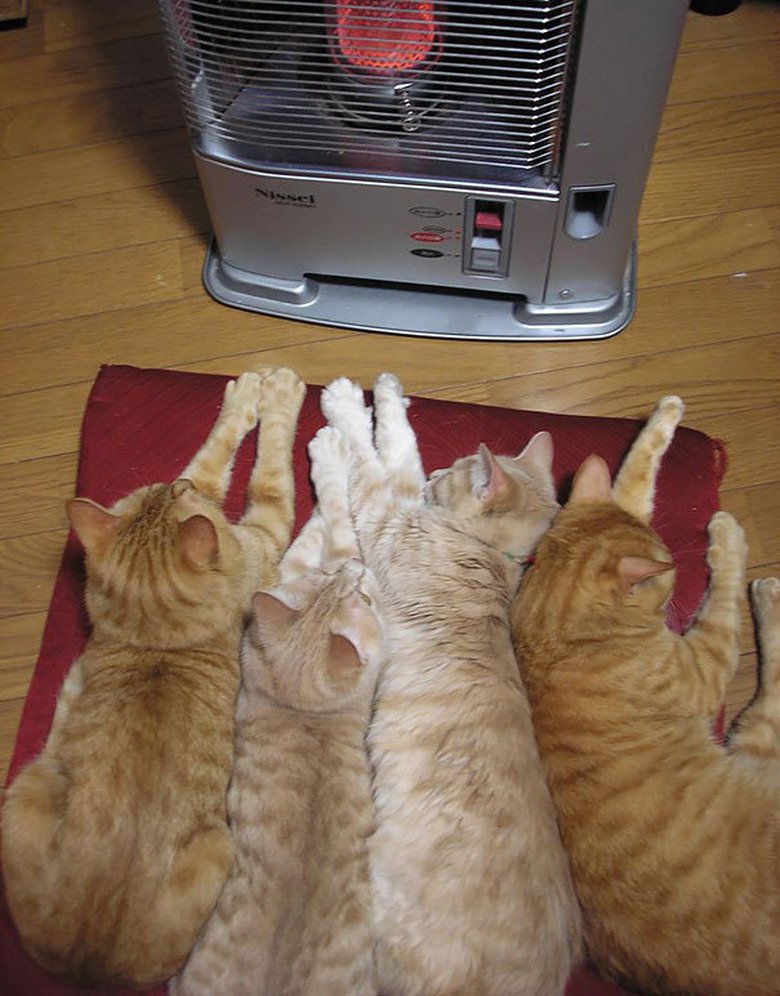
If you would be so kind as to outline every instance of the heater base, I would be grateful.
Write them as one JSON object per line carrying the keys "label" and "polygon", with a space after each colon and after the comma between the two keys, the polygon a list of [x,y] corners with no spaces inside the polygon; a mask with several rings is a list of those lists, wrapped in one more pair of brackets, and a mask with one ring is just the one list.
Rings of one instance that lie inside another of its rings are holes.
{"label": "heater base", "polygon": [[221,256],[216,242],[213,238],[204,261],[203,282],[209,294],[221,303],[246,310],[315,323],[362,330],[431,337],[476,340],[509,341],[572,340],[606,338],[622,330],[632,318],[635,305],[636,257],[635,246],[630,253],[621,293],[606,301],[553,305],[532,305],[524,299],[469,291],[321,277],[303,277],[298,280],[286,280],[255,274],[230,265]]}

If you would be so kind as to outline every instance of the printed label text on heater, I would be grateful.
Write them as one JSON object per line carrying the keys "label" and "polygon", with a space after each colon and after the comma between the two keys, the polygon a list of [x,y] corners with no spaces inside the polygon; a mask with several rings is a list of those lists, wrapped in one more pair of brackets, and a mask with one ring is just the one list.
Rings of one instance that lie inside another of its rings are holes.
{"label": "printed label text on heater", "polygon": [[287,193],[282,193],[271,190],[256,187],[254,192],[275,203],[287,205],[313,208],[317,206],[314,196],[310,194],[304,194],[298,195]]}

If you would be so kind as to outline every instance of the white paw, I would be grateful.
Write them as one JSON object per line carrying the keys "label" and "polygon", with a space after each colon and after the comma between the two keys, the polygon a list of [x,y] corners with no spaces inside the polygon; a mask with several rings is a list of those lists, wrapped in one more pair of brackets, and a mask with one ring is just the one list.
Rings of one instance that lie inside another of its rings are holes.
{"label": "white paw", "polygon": [[387,372],[383,372],[377,377],[373,389],[375,394],[384,398],[391,397],[403,397],[403,388],[398,378],[394,374]]}
{"label": "white paw", "polygon": [[675,425],[679,423],[683,416],[685,409],[684,403],[680,397],[675,395],[669,395],[661,398],[656,406],[656,410],[673,420]]}
{"label": "white paw", "polygon": [[313,465],[331,465],[348,462],[349,456],[349,444],[340,431],[332,426],[326,426],[319,429],[308,445],[308,452]]}
{"label": "white paw", "polygon": [[254,428],[258,420],[258,402],[260,395],[261,378],[259,374],[250,371],[242,373],[236,380],[229,381],[225,388],[222,409],[223,413],[236,420],[241,426],[247,430]]}
{"label": "white paw", "polygon": [[359,385],[344,377],[339,377],[322,390],[320,403],[322,412],[329,421],[335,420],[343,414],[366,410],[363,390]]}

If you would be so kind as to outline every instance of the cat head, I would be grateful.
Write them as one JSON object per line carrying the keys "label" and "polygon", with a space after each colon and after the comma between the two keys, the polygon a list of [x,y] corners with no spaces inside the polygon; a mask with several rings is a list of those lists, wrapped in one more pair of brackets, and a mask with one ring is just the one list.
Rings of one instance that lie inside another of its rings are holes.
{"label": "cat head", "polygon": [[430,476],[426,488],[426,503],[448,510],[471,533],[490,545],[519,557],[531,552],[559,508],[552,473],[553,445],[549,432],[538,432],[517,457],[495,456],[483,443],[475,454],[458,460],[449,468],[433,472]]}
{"label": "cat head", "polygon": [[620,507],[614,500],[609,468],[602,458],[592,455],[582,465],[575,476],[569,500],[539,544],[535,567],[526,576],[517,601],[517,616],[522,626],[535,630],[537,625],[564,638],[581,639],[615,631],[615,627],[641,630],[661,618],[674,584],[674,565],[668,549],[650,527]]}
{"label": "cat head", "polygon": [[221,510],[209,499],[199,494],[190,481],[181,479],[171,484],[158,484],[136,490],[107,509],[88,499],[78,497],[66,503],[68,517],[86,552],[87,581],[86,596],[88,611],[95,631],[123,642],[163,647],[186,645],[199,638],[199,631],[212,625],[215,612],[226,612],[225,605],[237,601],[229,590],[240,561],[240,549]]}
{"label": "cat head", "polygon": [[246,687],[257,689],[280,704],[303,711],[331,712],[358,701],[368,704],[386,651],[384,626],[378,611],[378,589],[372,573],[358,560],[348,560],[334,572],[314,571],[272,590],[257,592],[253,599],[253,616],[242,646],[242,665]]}

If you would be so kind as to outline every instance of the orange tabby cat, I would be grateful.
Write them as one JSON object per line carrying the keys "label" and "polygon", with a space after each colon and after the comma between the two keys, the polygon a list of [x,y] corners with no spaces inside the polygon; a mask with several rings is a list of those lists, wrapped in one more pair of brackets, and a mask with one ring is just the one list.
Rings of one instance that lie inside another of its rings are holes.
{"label": "orange tabby cat", "polygon": [[367,840],[374,821],[368,760],[364,741],[376,679],[387,652],[376,581],[361,560],[348,505],[346,478],[339,473],[346,446],[336,430],[325,426],[309,444],[318,507],[280,563],[281,585],[253,597],[253,618],[242,643],[242,682],[236,709],[236,761],[226,803],[237,856],[216,907],[183,970],[170,984],[169,993],[183,996],[373,996],[376,992]]}
{"label": "orange tabby cat", "polygon": [[713,742],[709,730],[738,657],[738,599],[743,586],[745,546],[741,529],[728,513],[716,513],[709,526],[710,591],[695,623],[683,637],[665,626],[664,608],[675,580],[672,557],[649,525],[656,470],[683,410],[678,398],[664,398],[633,447],[612,489],[606,464],[597,457],[588,458],[575,477],[570,500],[539,545],[536,561],[513,604],[513,635],[533,710],[537,737],[584,916],[586,939],[591,957],[605,973],[649,992],[719,996],[769,996],[780,992],[780,583],[770,578],[753,588],[762,633],[765,672],[759,694],[734,725],[726,749]]}
{"label": "orange tabby cat", "polygon": [[[116,983],[144,987],[164,980],[180,966],[216,900],[234,855],[225,817],[225,795],[232,762],[233,709],[238,685],[238,648],[243,618],[255,586],[275,580],[277,562],[289,539],[293,515],[292,442],[304,388],[292,371],[278,370],[264,376],[249,373],[228,384],[217,424],[181,480],[139,489],[107,509],[80,497],[68,503],[68,515],[87,552],[86,600],[93,630],[83,655],[72,666],[59,697],[50,734],[41,755],[22,771],[7,792],[2,821],[2,858],[9,907],[26,948],[43,967],[84,984]],[[219,506],[227,489],[233,457],[241,440],[261,415],[263,422],[258,457],[249,488],[249,506],[239,526],[229,524]]]}

